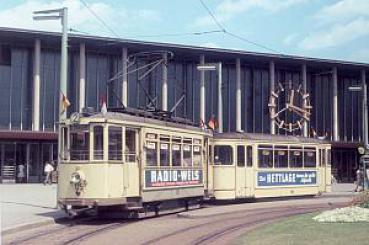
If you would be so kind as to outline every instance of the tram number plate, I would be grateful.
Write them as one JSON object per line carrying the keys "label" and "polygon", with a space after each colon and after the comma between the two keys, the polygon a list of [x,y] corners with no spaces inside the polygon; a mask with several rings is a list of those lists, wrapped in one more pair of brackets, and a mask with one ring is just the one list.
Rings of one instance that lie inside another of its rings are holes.
{"label": "tram number plate", "polygon": [[275,186],[298,185],[313,185],[317,183],[317,172],[315,171],[277,171],[269,172],[265,171],[261,171],[257,173],[257,182],[258,186]]}
{"label": "tram number plate", "polygon": [[163,187],[178,186],[182,186],[201,185],[203,182],[203,175],[202,170],[145,170],[145,187],[149,188],[150,187]]}

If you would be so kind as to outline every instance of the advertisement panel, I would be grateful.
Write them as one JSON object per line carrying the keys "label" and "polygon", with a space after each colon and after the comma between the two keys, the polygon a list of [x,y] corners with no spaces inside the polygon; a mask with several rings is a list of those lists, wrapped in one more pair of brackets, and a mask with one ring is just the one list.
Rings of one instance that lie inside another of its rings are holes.
{"label": "advertisement panel", "polygon": [[317,182],[317,171],[261,171],[257,173],[257,185],[262,187],[265,186],[278,186],[301,185],[315,185]]}
{"label": "advertisement panel", "polygon": [[145,170],[145,188],[156,187],[167,187],[184,186],[201,185],[203,182],[203,175],[202,170]]}

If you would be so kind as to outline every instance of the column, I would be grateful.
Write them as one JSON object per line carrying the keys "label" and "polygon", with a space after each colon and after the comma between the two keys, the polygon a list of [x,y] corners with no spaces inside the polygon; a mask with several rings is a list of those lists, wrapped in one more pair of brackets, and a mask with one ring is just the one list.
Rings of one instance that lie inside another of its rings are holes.
{"label": "column", "polygon": [[[274,61],[270,61],[269,66],[269,70],[270,88],[270,95],[275,92],[275,65]],[[275,120],[273,117],[275,114],[275,108],[277,107],[272,106],[270,110],[270,115],[272,116],[270,120],[270,133],[272,134],[276,134]],[[274,96],[270,96],[270,102],[271,105],[275,105],[276,101]]]}
{"label": "column", "polygon": [[[200,70],[200,122],[207,123],[206,121],[205,114],[206,109],[205,104],[205,72],[204,70]],[[200,57],[200,65],[204,65],[205,63],[205,57],[206,56],[202,55]]]}
{"label": "column", "polygon": [[242,124],[241,116],[242,104],[241,106],[242,101],[241,88],[241,63],[239,58],[237,58],[236,61],[236,131],[241,133],[242,129],[241,122]]}
{"label": "column", "polygon": [[369,150],[368,133],[368,123],[369,125],[368,118],[368,109],[367,92],[366,76],[366,72],[364,68],[361,72],[361,78],[363,93],[363,115],[363,136],[364,134],[363,140],[367,150],[368,148]]}
{"label": "column", "polygon": [[333,139],[334,141],[338,141],[339,140],[339,136],[338,111],[338,89],[337,84],[338,82],[337,67],[334,67],[332,71],[333,93]]}
{"label": "column", "polygon": [[[306,64],[303,64],[302,67],[302,86],[304,93],[307,93],[307,68]],[[308,123],[305,119],[303,127],[303,135],[304,137],[308,137],[308,133],[309,131],[308,127]],[[305,100],[304,103],[306,103]],[[307,104],[303,105],[306,106],[306,105]]]}
{"label": "column", "polygon": [[41,41],[38,39],[35,40],[34,49],[34,53],[33,74],[33,109],[32,122],[33,130],[35,131],[39,131],[40,129],[40,77],[40,70],[41,50]]}
{"label": "column", "polygon": [[128,52],[127,48],[123,48],[122,51],[122,94],[121,96],[123,104],[126,108],[128,105]]}
{"label": "column", "polygon": [[86,44],[82,43],[80,45],[80,58],[79,62],[80,74],[79,93],[79,111],[82,112],[82,109],[85,108],[85,100],[86,102],[85,93],[85,89],[86,71],[86,60],[85,45]]}
{"label": "column", "polygon": [[221,133],[223,132],[223,108],[222,91],[222,64],[220,61],[218,64],[218,132]]}
{"label": "column", "polygon": [[162,109],[163,111],[167,111],[168,109],[168,89],[167,84],[168,80],[167,73],[167,53],[163,54],[162,74]]}

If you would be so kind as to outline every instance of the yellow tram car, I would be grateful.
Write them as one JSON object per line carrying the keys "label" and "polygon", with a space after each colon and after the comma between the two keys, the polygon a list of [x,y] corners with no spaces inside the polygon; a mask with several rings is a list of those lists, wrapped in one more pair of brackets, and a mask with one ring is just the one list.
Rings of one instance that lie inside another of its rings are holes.
{"label": "yellow tram car", "polygon": [[322,192],[330,191],[331,178],[330,155],[330,145],[319,140],[290,136],[277,136],[257,134],[235,133],[214,134],[211,130],[203,129],[185,122],[172,119],[162,120],[151,117],[145,111],[138,115],[134,113],[108,112],[89,115],[75,114],[60,124],[59,143],[60,158],[59,167],[58,200],[59,206],[69,213],[74,214],[84,210],[93,208],[98,209],[117,208],[121,210],[136,212],[151,209],[158,213],[161,203],[173,200],[181,202],[187,207],[189,202],[205,199],[227,200],[232,199],[308,195],[316,195]]}
{"label": "yellow tram car", "polygon": [[331,170],[330,157],[331,145],[316,139],[282,135],[253,134],[243,133],[223,133],[221,134],[215,134],[213,142],[214,154],[212,164],[209,168],[211,182],[209,188],[214,198],[220,200],[244,198],[277,197],[288,196],[315,195],[325,192],[331,191]]}

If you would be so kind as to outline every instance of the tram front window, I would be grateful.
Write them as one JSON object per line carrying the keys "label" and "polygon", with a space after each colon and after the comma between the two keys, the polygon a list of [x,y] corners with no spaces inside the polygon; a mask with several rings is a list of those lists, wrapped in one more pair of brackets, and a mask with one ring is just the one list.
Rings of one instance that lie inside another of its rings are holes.
{"label": "tram front window", "polygon": [[103,137],[103,127],[101,126],[95,126],[94,129],[94,160],[103,160],[103,144],[104,146]]}
{"label": "tram front window", "polygon": [[122,160],[122,128],[120,127],[109,126],[109,150],[108,152],[109,160]]}
{"label": "tram front window", "polygon": [[230,146],[222,146],[218,145],[214,147],[214,161],[215,165],[232,165],[233,163],[233,158],[232,147]]}
{"label": "tram front window", "polygon": [[89,127],[87,126],[71,126],[70,129],[70,159],[73,161],[84,160],[88,160],[89,158]]}

